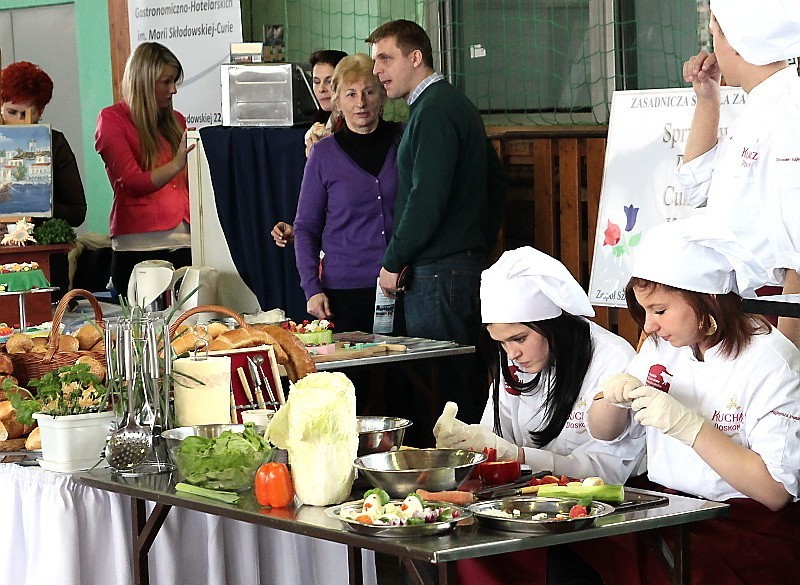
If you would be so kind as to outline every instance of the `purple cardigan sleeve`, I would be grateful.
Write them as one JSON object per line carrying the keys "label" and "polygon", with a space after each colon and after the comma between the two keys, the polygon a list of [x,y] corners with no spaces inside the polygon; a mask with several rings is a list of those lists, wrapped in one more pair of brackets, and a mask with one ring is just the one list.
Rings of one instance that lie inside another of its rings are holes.
{"label": "purple cardigan sleeve", "polygon": [[325,226],[328,195],[322,176],[324,170],[322,162],[326,155],[321,153],[320,142],[312,150],[305,166],[294,224],[296,265],[301,279],[301,284],[307,300],[316,294],[323,292],[319,276],[319,270],[322,235]]}

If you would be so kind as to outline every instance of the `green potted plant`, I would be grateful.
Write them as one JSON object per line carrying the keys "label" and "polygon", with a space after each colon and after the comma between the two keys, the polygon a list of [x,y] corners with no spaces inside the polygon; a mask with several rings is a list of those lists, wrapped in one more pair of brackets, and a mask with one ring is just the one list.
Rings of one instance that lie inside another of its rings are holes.
{"label": "green potted plant", "polygon": [[12,404],[17,411],[17,419],[24,424],[32,424],[35,419],[41,430],[42,453],[41,466],[52,471],[72,472],[92,467],[99,461],[115,413],[110,410],[108,389],[103,385],[100,378],[90,370],[90,364],[77,363],[72,365],[59,367],[37,379],[32,379],[28,385],[37,392],[34,398],[26,398],[18,394],[10,394]]}

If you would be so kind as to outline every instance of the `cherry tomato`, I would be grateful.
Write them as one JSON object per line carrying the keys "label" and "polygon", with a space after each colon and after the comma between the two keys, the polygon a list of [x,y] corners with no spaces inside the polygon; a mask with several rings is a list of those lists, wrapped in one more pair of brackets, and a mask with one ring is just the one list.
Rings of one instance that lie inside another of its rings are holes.
{"label": "cherry tomato", "polygon": [[268,506],[276,508],[280,508],[288,506],[292,502],[294,495],[294,491],[291,476],[288,468],[285,463],[271,462],[263,465],[257,470],[255,478],[255,492],[258,502],[263,506]]}
{"label": "cherry tomato", "polygon": [[584,517],[588,516],[587,506],[577,505],[573,505],[569,512],[569,518],[577,518]]}

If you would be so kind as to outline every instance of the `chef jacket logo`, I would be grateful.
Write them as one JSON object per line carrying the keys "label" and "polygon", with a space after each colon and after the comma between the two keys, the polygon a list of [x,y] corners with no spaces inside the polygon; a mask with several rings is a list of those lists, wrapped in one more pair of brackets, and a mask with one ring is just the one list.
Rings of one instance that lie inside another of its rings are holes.
{"label": "chef jacket logo", "polygon": [[664,365],[656,364],[651,366],[648,372],[646,380],[646,385],[656,388],[665,392],[669,392],[672,376],[668,371]]}
{"label": "chef jacket logo", "polygon": [[737,396],[733,395],[723,411],[715,409],[711,417],[711,421],[717,429],[731,436],[740,432],[741,427],[745,420],[745,412],[739,412],[743,409],[738,402]]}
{"label": "chef jacket logo", "polygon": [[[522,371],[515,365],[510,363],[508,370],[515,383],[519,384],[522,382],[516,372]],[[521,395],[521,392],[511,387],[508,383],[504,381],[504,385],[506,392],[512,395],[517,396]]]}
{"label": "chef jacket logo", "polygon": [[759,154],[758,151],[751,150],[746,147],[742,149],[741,158],[741,167],[747,168],[751,167],[754,163],[758,161]]}
{"label": "chef jacket logo", "polygon": [[585,410],[580,409],[580,405],[576,403],[576,406],[570,414],[566,423],[565,428],[574,429],[582,429],[577,432],[585,432],[585,424],[584,420],[585,414]]}

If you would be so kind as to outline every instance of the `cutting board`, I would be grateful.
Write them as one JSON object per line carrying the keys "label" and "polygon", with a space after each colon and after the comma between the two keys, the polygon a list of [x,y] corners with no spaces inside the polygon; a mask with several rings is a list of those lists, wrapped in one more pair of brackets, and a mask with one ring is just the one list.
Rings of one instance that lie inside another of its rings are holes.
{"label": "cutting board", "polygon": [[335,351],[331,354],[317,355],[312,355],[312,360],[317,363],[336,361],[376,356],[385,354],[389,352],[404,352],[407,350],[406,346],[397,344],[381,344],[360,349],[345,349],[343,344],[337,342]]}

